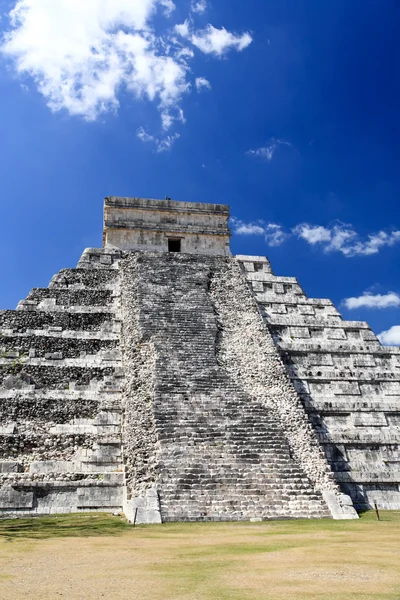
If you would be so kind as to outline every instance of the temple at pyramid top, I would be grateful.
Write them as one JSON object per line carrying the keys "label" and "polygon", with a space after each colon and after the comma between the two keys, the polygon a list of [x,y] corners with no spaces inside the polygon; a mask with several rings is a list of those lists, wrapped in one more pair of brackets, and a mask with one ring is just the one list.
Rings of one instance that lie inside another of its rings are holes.
{"label": "temple at pyramid top", "polygon": [[192,254],[229,256],[231,254],[229,245],[230,231],[228,226],[229,212],[229,206],[221,204],[197,203],[174,201],[169,199],[159,200],[139,198],[112,197],[105,198],[104,205],[104,221],[103,246],[109,248],[116,248],[126,251],[177,252]]}

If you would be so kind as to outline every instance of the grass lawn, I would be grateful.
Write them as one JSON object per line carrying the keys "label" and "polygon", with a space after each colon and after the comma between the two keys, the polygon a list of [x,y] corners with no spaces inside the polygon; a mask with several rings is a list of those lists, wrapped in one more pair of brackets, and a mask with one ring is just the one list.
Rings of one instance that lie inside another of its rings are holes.
{"label": "grass lawn", "polygon": [[358,521],[307,520],[252,523],[216,523],[172,524],[130,527],[120,518],[102,514],[61,516],[57,517],[0,521],[0,600],[52,600],[60,598],[90,600],[258,600],[400,600],[400,511],[382,512],[380,522],[376,521],[374,512],[364,513]]}

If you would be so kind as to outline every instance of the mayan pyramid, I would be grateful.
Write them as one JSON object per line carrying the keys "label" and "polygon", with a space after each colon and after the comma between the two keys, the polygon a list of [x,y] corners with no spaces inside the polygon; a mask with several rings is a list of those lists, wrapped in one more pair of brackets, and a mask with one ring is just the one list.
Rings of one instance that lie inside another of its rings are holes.
{"label": "mayan pyramid", "polygon": [[275,276],[266,257],[232,256],[229,248],[228,205],[113,197],[105,199],[103,249],[85,249],[76,269],[64,269],[52,278],[48,288],[34,288],[14,311],[0,311],[0,512],[3,516],[93,511],[123,511],[130,520],[142,524],[172,521],[245,520],[305,517],[358,518],[355,509],[370,508],[376,501],[381,508],[400,508],[400,384],[399,348],[383,347],[365,322],[344,321],[329,299],[308,299],[295,278]]}

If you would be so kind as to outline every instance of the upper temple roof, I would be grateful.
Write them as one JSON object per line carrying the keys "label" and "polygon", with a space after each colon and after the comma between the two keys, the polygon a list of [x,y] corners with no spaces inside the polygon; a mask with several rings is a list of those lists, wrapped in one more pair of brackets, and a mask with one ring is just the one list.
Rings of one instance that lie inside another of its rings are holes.
{"label": "upper temple roof", "polygon": [[164,200],[141,198],[130,198],[113,196],[105,198],[104,205],[104,233],[103,238],[104,246],[136,251],[157,251],[166,252],[171,250],[186,253],[195,254],[230,255],[229,243],[230,233],[228,225],[229,213],[229,206],[221,204],[180,202],[168,199]]}

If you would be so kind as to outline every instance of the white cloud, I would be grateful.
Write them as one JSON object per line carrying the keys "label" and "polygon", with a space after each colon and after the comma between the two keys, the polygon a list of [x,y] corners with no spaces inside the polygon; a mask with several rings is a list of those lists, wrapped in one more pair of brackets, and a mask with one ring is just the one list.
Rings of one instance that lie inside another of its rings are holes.
{"label": "white cloud", "polygon": [[[164,7],[165,10],[164,11],[165,16],[169,17],[175,9],[176,7],[173,1],[171,0],[160,0],[160,5]],[[143,0],[139,0],[141,1]]]}
{"label": "white cloud", "polygon": [[267,161],[271,161],[276,151],[280,145],[286,145],[292,147],[292,144],[284,140],[277,139],[271,138],[265,146],[257,149],[247,151],[246,154],[254,156],[262,159]]}
{"label": "white cloud", "polygon": [[172,112],[171,110],[166,110],[161,113],[162,128],[166,131],[172,126],[174,122],[179,121],[177,122],[187,123],[182,109],[178,107],[177,109]]}
{"label": "white cloud", "polygon": [[400,345],[400,325],[392,326],[389,330],[383,331],[377,336],[380,342],[384,345]]}
{"label": "white cloud", "polygon": [[178,133],[168,136],[163,137],[165,138],[159,138],[151,135],[146,132],[143,128],[139,128],[137,132],[137,137],[142,141],[146,143],[152,143],[154,146],[157,153],[159,153],[170,150],[173,144],[180,136]]}
{"label": "white cloud", "polygon": [[305,240],[312,245],[323,242],[331,242],[331,232],[323,226],[314,226],[307,224],[302,224],[294,228],[293,232]]}
{"label": "white cloud", "polygon": [[[1,48],[2,54],[11,59],[19,76],[31,76],[52,111],[67,110],[70,114],[94,121],[101,113],[118,110],[120,91],[124,89],[138,99],[154,102],[161,113],[163,130],[169,129],[175,121],[184,122],[179,106],[182,97],[192,89],[188,79],[190,72],[188,62],[194,55],[193,50],[186,47],[171,34],[170,24],[162,34],[156,34],[152,19],[159,13],[170,18],[175,8],[173,0],[14,0],[14,8],[9,12],[10,28],[3,38]],[[176,33],[204,51],[220,55],[230,48],[241,50],[249,44],[248,34],[237,36],[223,29],[219,30],[208,24],[206,29],[190,33],[189,21],[175,27]],[[198,9],[202,3],[196,2]]]}
{"label": "white cloud", "polygon": [[184,38],[188,39],[193,45],[206,54],[214,54],[218,56],[224,55],[228,50],[233,49],[241,51],[251,44],[252,40],[251,35],[247,32],[241,35],[237,35],[228,31],[223,26],[220,30],[209,23],[204,29],[191,32],[190,27],[190,22],[187,20],[175,26],[175,32]]}
{"label": "white cloud", "polygon": [[183,23],[175,25],[174,29],[177,34],[187,39],[190,35],[190,24],[188,19],[186,19]]}
{"label": "white cloud", "polygon": [[255,223],[246,223],[233,217],[231,220],[234,233],[238,235],[262,235],[269,246],[279,246],[284,242],[287,236],[280,225],[273,223],[265,223],[264,221],[260,220]]}
{"label": "white cloud", "polygon": [[295,235],[312,245],[320,244],[325,252],[340,252],[347,257],[362,256],[366,256],[378,253],[381,248],[385,246],[392,246],[400,241],[400,231],[395,231],[388,233],[381,231],[375,234],[368,235],[366,240],[360,240],[357,232],[348,224],[338,222],[329,227],[304,223],[297,225],[292,231]]}
{"label": "white cloud", "polygon": [[244,223],[240,221],[236,221],[234,228],[234,233],[241,235],[264,235],[264,227],[262,226],[250,223]]}
{"label": "white cloud", "polygon": [[271,223],[269,223],[265,228],[265,238],[269,246],[280,246],[285,240],[287,236],[282,229],[280,225]]}
{"label": "white cloud", "polygon": [[241,51],[250,45],[252,38],[248,32],[241,35],[236,35],[228,31],[223,27],[220,29],[215,28],[212,24],[208,24],[206,28],[192,35],[191,40],[192,44],[198,48],[203,52],[209,54],[214,54],[221,56],[226,53],[229,49],[234,49]]}
{"label": "white cloud", "polygon": [[203,77],[199,77],[195,79],[195,86],[196,84],[197,91],[200,91],[202,89],[211,89],[211,85],[209,81],[205,78]]}
{"label": "white cloud", "polygon": [[158,41],[149,27],[149,22],[159,5],[170,10],[174,3],[163,0],[142,0],[138,3],[127,0],[56,0],[19,0],[10,14],[13,28],[6,36],[2,49],[4,53],[13,58],[19,73],[31,75],[52,110],[67,109],[72,115],[80,115],[90,120],[95,118],[103,111],[118,108],[117,92],[123,85],[135,95],[157,101],[162,109],[175,105],[188,89],[186,68],[172,57],[158,53]]}
{"label": "white cloud", "polygon": [[400,295],[394,292],[390,292],[386,294],[372,294],[365,291],[360,297],[351,297],[344,300],[343,303],[346,308],[352,310],[360,308],[370,308],[383,309],[393,307],[400,307]]}
{"label": "white cloud", "polygon": [[192,12],[199,13],[201,13],[200,14],[205,12],[207,8],[207,2],[206,0],[202,0],[194,1],[192,0],[191,7]]}
{"label": "white cloud", "polygon": [[325,253],[338,252],[347,257],[366,256],[378,253],[383,246],[392,246],[400,242],[400,231],[396,230],[388,233],[384,231],[368,235],[366,240],[362,240],[352,226],[338,221],[330,226],[315,225],[308,223],[302,223],[296,226],[290,231],[285,232],[281,226],[272,223],[268,224],[261,220],[249,223],[233,218],[232,221],[234,233],[240,235],[264,235],[268,245],[280,245],[290,237],[295,236],[305,241],[312,246],[321,248]]}

